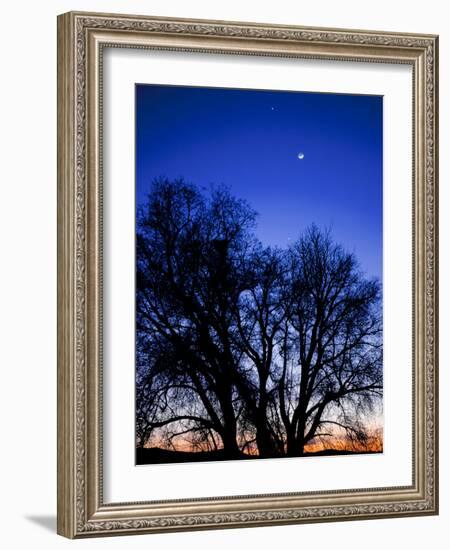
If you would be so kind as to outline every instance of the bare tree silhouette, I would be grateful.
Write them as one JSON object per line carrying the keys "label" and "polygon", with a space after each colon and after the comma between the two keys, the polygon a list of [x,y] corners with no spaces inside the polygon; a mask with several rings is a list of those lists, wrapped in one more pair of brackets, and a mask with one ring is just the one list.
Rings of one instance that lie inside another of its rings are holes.
{"label": "bare tree silhouette", "polygon": [[285,305],[289,322],[285,329],[282,349],[283,369],[279,382],[280,413],[286,430],[287,454],[294,455],[303,454],[305,445],[318,437],[328,437],[334,426],[343,430],[352,441],[364,442],[367,434],[361,419],[363,413],[371,409],[377,399],[382,396],[382,329],[380,287],[378,282],[365,280],[359,271],[355,257],[333,242],[329,232],[323,233],[313,225],[288,252],[289,278],[289,298]]}
{"label": "bare tree silhouette", "polygon": [[382,394],[382,363],[380,286],[376,281],[366,281],[359,271],[356,258],[334,243],[329,233],[312,226],[289,250],[263,248],[254,235],[256,214],[246,202],[233,197],[226,188],[214,188],[208,196],[182,180],[159,179],[153,183],[146,204],[139,210],[137,223],[136,316],[136,438],[138,448],[153,442],[167,449],[180,447],[181,441],[189,451],[220,451],[222,458],[238,458],[253,453],[260,457],[303,455],[306,445],[343,431],[351,442],[365,443],[367,433],[364,419]]}
{"label": "bare tree silhouette", "polygon": [[[137,320],[138,342],[152,366],[149,373],[152,380],[156,376],[165,379],[165,385],[152,406],[152,415],[156,407],[162,417],[157,423],[151,421],[151,427],[181,422],[184,427],[182,431],[210,430],[220,437],[226,456],[240,456],[237,438],[236,376],[237,352],[233,345],[233,312],[246,283],[246,257],[254,239],[249,231],[254,226],[255,214],[245,202],[234,199],[225,189],[216,189],[208,202],[193,186],[181,181],[160,180],[155,183],[147,205],[139,214],[137,242]],[[167,393],[174,391],[178,397],[168,399]]]}

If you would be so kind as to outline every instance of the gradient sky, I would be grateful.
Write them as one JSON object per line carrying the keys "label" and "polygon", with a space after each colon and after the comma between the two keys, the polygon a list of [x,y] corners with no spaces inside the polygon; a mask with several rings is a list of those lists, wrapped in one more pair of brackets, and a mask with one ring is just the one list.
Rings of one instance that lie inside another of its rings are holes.
{"label": "gradient sky", "polygon": [[[171,178],[181,177],[201,187],[209,188],[210,184],[226,184],[234,196],[246,199],[258,213],[257,235],[264,244],[285,247],[298,237],[304,228],[314,222],[320,227],[331,227],[334,239],[355,254],[367,276],[382,277],[382,96],[225,89],[137,84],[136,89],[136,204],[143,204],[153,179],[160,176]],[[301,151],[305,155],[301,161],[297,156]]]}

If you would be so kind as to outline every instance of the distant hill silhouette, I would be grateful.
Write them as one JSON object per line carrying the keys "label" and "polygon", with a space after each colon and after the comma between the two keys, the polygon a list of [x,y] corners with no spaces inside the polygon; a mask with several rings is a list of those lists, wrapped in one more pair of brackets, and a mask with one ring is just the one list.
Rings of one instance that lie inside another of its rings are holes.
{"label": "distant hill silhouette", "polygon": [[[188,452],[168,450],[154,447],[152,448],[136,448],[136,465],[196,462],[221,461],[228,459],[223,450],[212,451],[208,452]],[[346,450],[329,449],[313,452],[305,452],[303,456],[328,456],[362,454],[378,454],[378,451],[357,452]],[[251,456],[243,453],[241,459],[257,459],[261,457],[255,455]]]}

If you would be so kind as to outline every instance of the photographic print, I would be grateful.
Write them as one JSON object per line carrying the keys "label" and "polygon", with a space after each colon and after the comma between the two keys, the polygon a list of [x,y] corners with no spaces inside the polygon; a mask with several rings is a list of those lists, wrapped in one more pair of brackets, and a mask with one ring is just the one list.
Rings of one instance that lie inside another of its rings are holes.
{"label": "photographic print", "polygon": [[136,126],[136,345],[136,464],[324,456],[383,452],[383,309],[382,305],[383,207],[383,100],[382,96],[136,84]]}

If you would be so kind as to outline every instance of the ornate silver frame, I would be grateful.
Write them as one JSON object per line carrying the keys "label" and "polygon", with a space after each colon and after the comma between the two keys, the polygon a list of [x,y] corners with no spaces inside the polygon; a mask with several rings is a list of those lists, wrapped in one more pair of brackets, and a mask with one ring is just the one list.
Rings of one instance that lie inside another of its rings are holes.
{"label": "ornate silver frame", "polygon": [[[71,12],[58,17],[58,533],[70,538],[213,528],[222,528],[438,514],[438,384],[437,379],[438,265],[437,124],[438,36],[282,26],[247,23],[177,19]],[[398,63],[410,64],[413,68],[413,115],[414,137],[413,165],[414,344],[413,482],[411,486],[368,489],[155,502],[104,504],[102,496],[102,342],[101,149],[101,123],[102,49],[106,46],[134,47],[172,50]]]}

